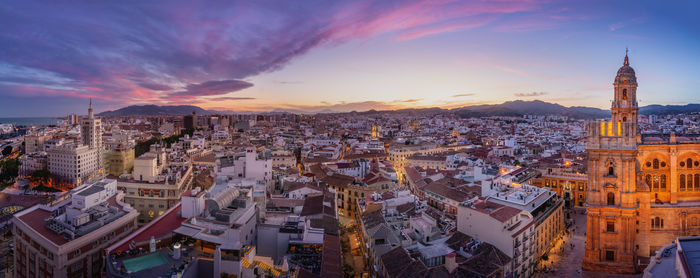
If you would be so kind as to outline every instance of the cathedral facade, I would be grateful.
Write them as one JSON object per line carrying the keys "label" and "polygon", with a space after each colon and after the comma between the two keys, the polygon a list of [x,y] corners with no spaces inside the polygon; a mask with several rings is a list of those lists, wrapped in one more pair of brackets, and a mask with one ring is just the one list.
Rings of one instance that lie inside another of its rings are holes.
{"label": "cathedral facade", "polygon": [[595,122],[587,124],[588,184],[586,198],[587,226],[585,254],[582,269],[586,270],[613,273],[638,273],[640,265],[646,264],[655,251],[672,242],[679,236],[700,235],[700,139],[699,135],[653,134],[640,134],[637,128],[638,103],[636,98],[637,84],[635,71],[629,66],[629,59],[626,54],[623,66],[618,70],[614,83],[614,98],[611,109],[612,114],[611,121]]}

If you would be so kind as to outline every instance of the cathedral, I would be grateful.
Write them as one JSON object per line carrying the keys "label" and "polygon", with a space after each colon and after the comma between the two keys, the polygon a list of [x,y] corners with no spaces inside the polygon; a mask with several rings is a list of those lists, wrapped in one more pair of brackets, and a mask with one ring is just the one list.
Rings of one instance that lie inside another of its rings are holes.
{"label": "cathedral", "polygon": [[660,247],[673,242],[677,237],[700,235],[700,137],[696,135],[658,134],[641,134],[637,128],[638,103],[636,98],[637,84],[636,75],[626,54],[623,66],[618,69],[614,82],[614,98],[611,109],[611,121],[594,122],[587,125],[588,183],[586,202],[587,220],[587,234],[583,270],[613,273],[638,273]]}

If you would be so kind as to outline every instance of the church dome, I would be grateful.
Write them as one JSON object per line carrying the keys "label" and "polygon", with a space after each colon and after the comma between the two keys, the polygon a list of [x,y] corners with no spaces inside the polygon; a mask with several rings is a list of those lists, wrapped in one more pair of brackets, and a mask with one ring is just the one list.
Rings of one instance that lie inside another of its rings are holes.
{"label": "church dome", "polygon": [[623,66],[617,71],[617,74],[615,79],[615,83],[626,83],[637,84],[636,76],[635,72],[633,68],[629,66],[629,59],[627,55],[626,54]]}

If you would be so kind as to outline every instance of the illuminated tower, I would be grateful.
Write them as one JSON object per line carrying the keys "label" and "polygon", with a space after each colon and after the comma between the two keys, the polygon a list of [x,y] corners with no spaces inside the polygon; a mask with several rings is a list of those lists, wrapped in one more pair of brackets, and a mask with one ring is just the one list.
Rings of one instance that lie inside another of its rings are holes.
{"label": "illuminated tower", "polygon": [[614,83],[614,99],[612,103],[612,121],[615,123],[631,121],[637,124],[638,106],[636,95],[637,86],[638,86],[634,69],[629,66],[629,59],[626,53],[623,66],[618,71]]}
{"label": "illuminated tower", "polygon": [[638,210],[636,177],[637,167],[637,109],[636,92],[637,84],[634,70],[629,65],[629,60],[626,54],[623,66],[618,70],[614,83],[614,99],[612,103],[612,120],[608,122],[594,122],[588,124],[586,146],[588,154],[588,183],[586,200],[587,218],[587,239],[582,269],[610,273],[636,273],[637,252],[636,241],[637,234],[636,223]]}

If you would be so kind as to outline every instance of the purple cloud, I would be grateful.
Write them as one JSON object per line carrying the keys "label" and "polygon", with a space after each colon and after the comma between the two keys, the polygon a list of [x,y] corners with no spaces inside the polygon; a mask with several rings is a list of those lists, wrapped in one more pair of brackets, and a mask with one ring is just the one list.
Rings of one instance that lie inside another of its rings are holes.
{"label": "purple cloud", "polygon": [[435,34],[480,27],[501,15],[537,10],[539,3],[528,1],[482,2],[402,1],[365,1],[289,2],[247,2],[243,1],[207,3],[193,2],[147,2],[129,5],[101,1],[90,5],[24,1],[0,6],[0,71],[3,75],[0,84],[6,89],[0,95],[21,95],[28,90],[35,96],[68,96],[78,98],[93,98],[122,103],[167,102],[235,92],[253,85],[241,80],[282,68],[293,59],[320,45],[333,44],[390,33],[396,40],[407,40]]}
{"label": "purple cloud", "polygon": [[237,80],[222,80],[220,81],[208,81],[203,83],[197,84],[190,84],[186,86],[186,91],[182,91],[171,93],[170,92],[169,96],[189,96],[193,97],[200,96],[205,96],[220,95],[229,93],[245,89],[253,86],[253,84],[245,81]]}

